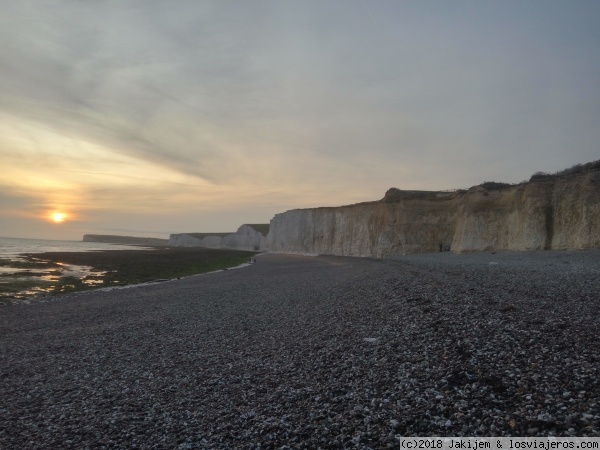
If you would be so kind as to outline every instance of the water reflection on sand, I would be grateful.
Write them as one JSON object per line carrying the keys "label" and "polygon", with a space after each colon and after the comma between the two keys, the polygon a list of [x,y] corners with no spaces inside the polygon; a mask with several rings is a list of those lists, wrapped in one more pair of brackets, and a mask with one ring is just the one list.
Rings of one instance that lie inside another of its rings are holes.
{"label": "water reflection on sand", "polygon": [[9,300],[25,300],[42,294],[59,293],[84,287],[103,286],[107,272],[92,267],[55,262],[33,257],[24,257],[16,256],[0,260],[0,304]]}

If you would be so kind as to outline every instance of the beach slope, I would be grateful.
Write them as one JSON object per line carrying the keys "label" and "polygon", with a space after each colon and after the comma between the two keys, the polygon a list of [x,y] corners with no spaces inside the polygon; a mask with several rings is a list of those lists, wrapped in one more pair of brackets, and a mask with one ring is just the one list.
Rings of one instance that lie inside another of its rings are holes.
{"label": "beach slope", "polygon": [[600,283],[599,251],[456,255],[447,253],[382,260],[360,258],[263,255],[248,267],[135,288],[73,293],[43,302],[0,307],[0,447],[25,449],[86,448],[241,448],[319,448],[397,448],[396,436],[554,435],[600,435],[600,343],[597,337]]}

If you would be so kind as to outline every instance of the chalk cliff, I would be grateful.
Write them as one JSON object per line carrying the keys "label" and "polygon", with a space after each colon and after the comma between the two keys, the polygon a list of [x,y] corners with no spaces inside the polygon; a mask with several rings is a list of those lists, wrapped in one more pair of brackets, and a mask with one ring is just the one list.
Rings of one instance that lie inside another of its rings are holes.
{"label": "chalk cliff", "polygon": [[189,233],[178,233],[169,235],[169,245],[175,247],[203,247],[202,242],[203,238],[195,236]]}
{"label": "chalk cliff", "polygon": [[276,215],[271,222],[267,245],[270,252],[383,257],[448,249],[457,252],[499,250],[574,249],[600,247],[600,171],[597,167],[592,170],[561,176],[539,177],[518,185],[484,185],[453,192],[403,191],[391,188],[382,200],[345,206],[292,210]]}
{"label": "chalk cliff", "polygon": [[267,240],[266,238],[269,228],[269,224],[244,224],[234,233],[193,233],[171,234],[169,240],[169,245],[175,246],[194,247],[200,247],[220,249],[231,249],[253,251],[266,251]]}

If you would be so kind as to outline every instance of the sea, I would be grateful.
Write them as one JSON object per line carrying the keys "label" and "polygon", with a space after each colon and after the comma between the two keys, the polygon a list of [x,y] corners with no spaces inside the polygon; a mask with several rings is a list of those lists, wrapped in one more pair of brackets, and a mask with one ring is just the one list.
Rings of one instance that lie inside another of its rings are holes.
{"label": "sea", "polygon": [[76,278],[86,285],[93,286],[102,282],[102,275],[91,267],[66,264],[59,264],[59,266],[45,267],[43,263],[36,264],[24,259],[20,255],[28,253],[61,252],[85,252],[103,250],[144,250],[148,248],[137,246],[77,241],[31,239],[0,237],[0,306],[6,304],[6,299],[27,301],[48,293],[64,290],[64,277]]}
{"label": "sea", "polygon": [[144,248],[139,246],[130,246],[118,244],[97,243],[93,242],[55,240],[29,239],[0,237],[0,259],[12,259],[16,257],[20,254],[29,253],[60,252],[84,252],[102,250],[138,250]]}

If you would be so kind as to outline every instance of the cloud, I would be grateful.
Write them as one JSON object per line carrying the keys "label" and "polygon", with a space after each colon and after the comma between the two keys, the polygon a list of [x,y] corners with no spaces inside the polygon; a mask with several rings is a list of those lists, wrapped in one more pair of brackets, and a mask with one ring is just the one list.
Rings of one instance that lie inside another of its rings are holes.
{"label": "cloud", "polygon": [[248,201],[270,215],[270,207],[333,205],[377,198],[389,187],[436,189],[465,187],[490,179],[517,183],[537,170],[554,171],[575,163],[597,159],[600,67],[597,63],[600,37],[596,21],[600,8],[596,2],[559,3],[506,1],[501,3],[356,1],[319,3],[258,1],[235,4],[178,0],[167,2],[141,0],[96,2],[52,0],[43,3],[2,1],[3,15],[0,24],[0,109],[0,161],[7,170],[2,189],[47,204],[59,198],[79,208],[147,211],[184,211],[196,202],[196,211],[238,211]]}

